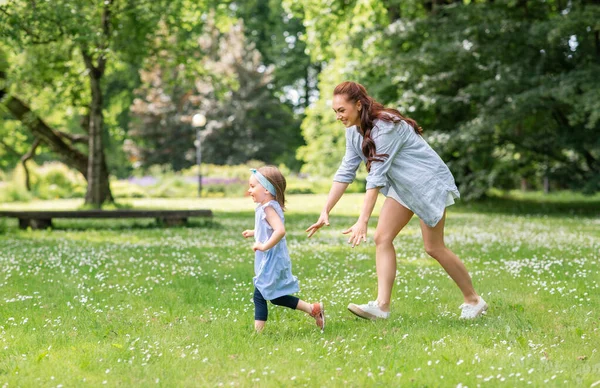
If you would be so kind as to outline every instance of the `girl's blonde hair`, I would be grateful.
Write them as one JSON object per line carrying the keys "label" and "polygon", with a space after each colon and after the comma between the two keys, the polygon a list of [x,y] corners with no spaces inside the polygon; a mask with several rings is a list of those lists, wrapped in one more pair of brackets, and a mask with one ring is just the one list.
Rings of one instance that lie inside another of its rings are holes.
{"label": "girl's blonde hair", "polygon": [[285,200],[286,180],[285,178],[278,168],[274,166],[269,165],[259,168],[258,170],[275,188],[276,194],[275,199],[279,204],[284,211],[285,209]]}

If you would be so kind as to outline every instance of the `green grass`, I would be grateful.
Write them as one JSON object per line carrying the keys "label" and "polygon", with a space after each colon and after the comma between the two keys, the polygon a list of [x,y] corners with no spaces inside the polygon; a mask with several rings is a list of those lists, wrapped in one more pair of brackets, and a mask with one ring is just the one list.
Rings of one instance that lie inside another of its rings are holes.
{"label": "green grass", "polygon": [[[0,386],[133,386],[408,386],[549,385],[588,386],[600,380],[600,320],[599,283],[600,219],[596,201],[530,199],[539,206],[521,204],[528,198],[505,198],[487,203],[461,204],[449,209],[446,232],[447,244],[466,262],[477,289],[491,305],[487,315],[475,321],[459,321],[460,293],[441,267],[424,253],[416,217],[396,240],[398,267],[391,319],[377,323],[357,319],[345,309],[349,301],[362,303],[374,298],[376,285],[373,241],[351,250],[340,232],[354,222],[361,205],[361,195],[346,195],[331,216],[332,225],[308,241],[302,231],[315,220],[326,196],[290,196],[286,224],[294,271],[301,283],[300,298],[309,301],[324,300],[328,319],[325,333],[320,333],[310,318],[300,312],[272,306],[265,333],[253,334],[252,276],[253,254],[240,232],[253,226],[253,206],[249,199],[165,200],[132,200],[134,207],[185,208],[213,208],[214,220],[193,219],[189,227],[160,229],[150,220],[55,220],[52,231],[19,231],[14,220],[4,221],[0,237]],[[77,208],[81,201],[67,200],[0,205],[0,209],[40,209]],[[379,205],[369,227],[372,237]]]}

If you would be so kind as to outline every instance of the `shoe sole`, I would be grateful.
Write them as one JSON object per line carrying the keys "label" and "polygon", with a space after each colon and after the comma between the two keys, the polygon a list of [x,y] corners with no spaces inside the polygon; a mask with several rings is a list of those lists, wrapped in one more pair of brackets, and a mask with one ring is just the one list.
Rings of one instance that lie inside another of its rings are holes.
{"label": "shoe sole", "polygon": [[488,306],[489,305],[485,304],[478,314],[475,316],[478,317],[484,314],[488,310]]}
{"label": "shoe sole", "polygon": [[351,305],[348,305],[348,310],[355,315],[363,319],[373,320],[377,320],[379,318],[378,317],[370,313],[364,311],[360,309],[357,305],[353,304],[349,304]]}
{"label": "shoe sole", "polygon": [[325,318],[324,303],[322,302],[320,303],[322,319],[323,325],[321,329],[321,331],[324,331],[325,327]]}

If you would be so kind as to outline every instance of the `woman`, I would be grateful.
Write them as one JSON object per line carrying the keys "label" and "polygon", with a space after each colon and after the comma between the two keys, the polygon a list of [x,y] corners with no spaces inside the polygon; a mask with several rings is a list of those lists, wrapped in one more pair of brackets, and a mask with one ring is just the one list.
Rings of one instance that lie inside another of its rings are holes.
{"label": "woman", "polygon": [[353,226],[342,233],[350,235],[348,242],[354,247],[366,240],[367,224],[373,210],[379,191],[387,197],[381,210],[374,238],[376,246],[376,269],[378,280],[378,299],[361,305],[352,303],[347,307],[353,314],[366,319],[389,318],[391,293],[396,274],[396,254],[393,244],[394,239],[415,214],[419,217],[426,252],[439,262],[463,293],[464,301],[460,318],[471,319],[478,317],[487,310],[487,304],[474,290],[469,273],[461,261],[444,243],[445,207],[451,205],[460,195],[448,167],[421,136],[421,129],[414,120],[402,116],[399,111],[385,107],[370,97],[363,86],[354,82],[343,82],[334,89],[333,107],[337,117],[346,127],[346,153],[336,174],[325,206],[317,222],[306,229],[309,238],[324,225],[329,225],[329,214],[354,178],[360,162],[365,161],[368,173],[365,198],[359,219]]}

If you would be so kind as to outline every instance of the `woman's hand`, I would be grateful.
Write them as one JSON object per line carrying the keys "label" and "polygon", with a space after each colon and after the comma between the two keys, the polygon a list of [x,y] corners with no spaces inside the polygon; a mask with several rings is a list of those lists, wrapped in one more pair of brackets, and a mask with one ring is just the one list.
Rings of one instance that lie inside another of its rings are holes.
{"label": "woman's hand", "polygon": [[252,247],[252,249],[255,253],[257,250],[261,251],[265,251],[265,244],[257,242],[255,242]]}
{"label": "woman's hand", "polygon": [[254,230],[245,230],[242,232],[242,236],[245,238],[252,237],[254,236]]}
{"label": "woman's hand", "polygon": [[315,223],[305,230],[308,234],[307,238],[309,238],[317,232],[321,227],[325,225],[328,226],[330,225],[328,217],[328,215],[326,212],[322,212],[317,222]]}
{"label": "woman's hand", "polygon": [[367,222],[363,222],[359,220],[353,226],[346,230],[341,233],[346,234],[350,234],[350,237],[348,241],[349,244],[352,244],[352,249],[356,246],[360,245],[361,240],[366,242],[367,226]]}

